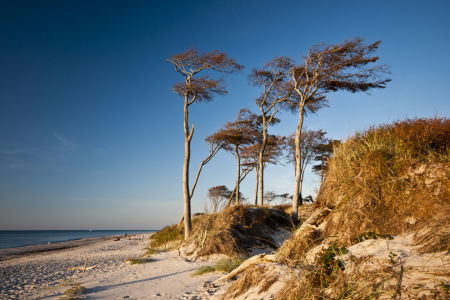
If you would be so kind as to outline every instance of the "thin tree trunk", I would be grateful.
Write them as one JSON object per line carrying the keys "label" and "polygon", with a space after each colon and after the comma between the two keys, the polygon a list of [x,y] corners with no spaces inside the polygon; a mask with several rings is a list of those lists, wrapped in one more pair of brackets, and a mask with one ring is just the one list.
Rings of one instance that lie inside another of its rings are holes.
{"label": "thin tree trunk", "polygon": [[259,165],[257,165],[256,168],[256,180],[255,197],[255,205],[258,205],[258,195],[259,179]]}
{"label": "thin tree trunk", "polygon": [[[238,181],[241,182],[245,179],[245,178],[247,175],[248,174],[252,171],[253,168],[251,168],[247,170],[242,174],[242,178]],[[235,187],[231,194],[231,195],[226,206],[229,206],[230,205],[236,191],[236,187]]]}
{"label": "thin tree trunk", "polygon": [[263,118],[263,138],[261,143],[261,147],[259,155],[259,184],[259,205],[262,206],[264,205],[263,201],[264,193],[264,168],[263,164],[264,160],[264,154],[267,138],[267,132],[266,117],[263,112],[262,116]]}
{"label": "thin tree trunk", "polygon": [[189,174],[190,152],[190,144],[194,130],[193,125],[190,133],[189,131],[188,118],[188,107],[187,102],[188,100],[186,96],[184,110],[184,120],[185,142],[185,155],[183,167],[183,185],[184,207],[184,215],[185,235],[185,239],[187,239],[192,231],[191,216],[190,196],[189,187]]}
{"label": "thin tree trunk", "polygon": [[295,150],[296,154],[295,161],[295,180],[293,197],[292,204],[292,217],[293,221],[298,221],[298,210],[299,198],[301,179],[301,166],[300,139],[303,123],[304,116],[303,111],[303,106],[305,105],[299,104],[299,120],[295,135]]}
{"label": "thin tree trunk", "polygon": [[237,173],[236,190],[236,205],[239,205],[239,194],[240,176],[240,159],[238,147],[239,146],[235,145],[235,150],[237,162]]}
{"label": "thin tree trunk", "polygon": [[[190,195],[190,199],[192,199],[196,185],[197,185],[198,179],[200,175],[203,165],[207,164],[217,153],[222,147],[222,145],[219,145],[211,151],[209,156],[204,160],[202,162],[197,173],[196,180],[195,178],[194,184],[191,189]],[[179,225],[181,231],[181,227],[184,220],[184,212],[178,224]]]}
{"label": "thin tree trunk", "polygon": [[200,175],[203,165],[207,164],[215,155],[222,147],[222,145],[220,145],[210,151],[210,155],[204,160],[202,162],[200,165],[198,172],[190,193],[190,198],[192,199],[196,185],[197,185],[198,179]]}

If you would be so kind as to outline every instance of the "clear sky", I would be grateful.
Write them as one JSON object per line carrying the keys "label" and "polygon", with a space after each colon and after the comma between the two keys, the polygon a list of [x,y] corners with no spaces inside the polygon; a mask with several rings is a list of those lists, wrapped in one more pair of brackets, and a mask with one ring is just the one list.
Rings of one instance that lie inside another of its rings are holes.
{"label": "clear sky", "polygon": [[[304,121],[309,129],[324,129],[332,139],[343,139],[352,132],[407,116],[448,116],[450,111],[448,92],[450,73],[450,1],[233,1],[39,1],[1,0],[0,5],[0,230],[47,229],[158,229],[178,221],[183,211],[182,184],[182,165],[184,156],[183,101],[169,89],[182,78],[166,60],[170,55],[185,51],[192,45],[202,51],[218,50],[226,53],[245,67],[244,73],[227,77],[228,94],[210,103],[198,103],[190,106],[190,123],[195,125],[191,161],[191,184],[200,163],[209,153],[203,139],[227,121],[233,120],[240,109],[246,107],[257,112],[254,100],[261,90],[248,85],[247,76],[252,68],[261,66],[278,54],[297,58],[315,43],[337,43],[349,37],[363,36],[367,42],[382,41],[378,54],[381,62],[392,66],[392,82],[383,90],[374,91],[372,95],[341,93],[329,94],[330,106]],[[193,212],[201,212],[208,188],[218,185],[235,186],[236,160],[230,153],[221,152],[204,168],[192,202]],[[264,188],[280,193],[293,193],[294,170],[292,165],[267,167]],[[294,133],[298,116],[284,113],[280,124],[270,129],[270,133],[283,134]],[[243,194],[253,202],[255,174],[251,173],[242,184]],[[305,183],[304,195],[313,194],[319,177],[308,173]]]}

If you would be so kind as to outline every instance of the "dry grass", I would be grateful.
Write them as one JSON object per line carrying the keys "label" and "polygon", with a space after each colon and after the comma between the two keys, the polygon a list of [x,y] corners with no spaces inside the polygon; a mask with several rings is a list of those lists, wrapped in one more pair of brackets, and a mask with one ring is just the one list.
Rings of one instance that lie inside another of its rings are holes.
{"label": "dry grass", "polygon": [[339,240],[347,244],[361,233],[375,230],[387,234],[396,235],[425,225],[442,207],[450,204],[450,159],[448,150],[450,145],[450,120],[435,117],[430,119],[417,119],[394,122],[393,124],[380,126],[355,135],[336,149],[333,157],[329,162],[329,169],[324,183],[317,198],[316,205],[322,207],[326,206],[335,208],[326,223],[322,236],[339,236]]}
{"label": "dry grass", "polygon": [[253,288],[258,287],[256,293],[259,294],[266,291],[279,279],[278,275],[267,276],[267,272],[269,271],[269,267],[265,266],[253,265],[246,269],[244,273],[229,287],[225,295],[220,300],[229,299],[233,299],[240,296],[244,294],[248,291]]}
{"label": "dry grass", "polygon": [[[163,229],[151,235],[149,244],[145,255],[148,255],[158,253],[162,251],[168,251],[173,249],[177,247],[184,239],[184,227],[179,228],[177,224],[173,224],[165,227]],[[192,222],[193,230],[195,230],[201,222],[204,217],[201,215],[192,218]]]}
{"label": "dry grass", "polygon": [[[339,268],[331,270],[324,270],[323,266],[317,264],[305,265],[302,266],[302,271],[293,276],[286,282],[284,287],[276,294],[276,299],[291,300],[304,299],[319,300],[328,299],[332,300],[355,299],[440,299],[450,299],[450,295],[448,285],[441,280],[437,280],[434,276],[429,276],[427,279],[423,278],[415,282],[411,282],[411,276],[417,276],[417,270],[415,271],[405,267],[402,261],[395,261],[387,265],[382,263],[376,268],[368,269],[364,263],[372,258],[369,257],[357,259],[355,257],[351,263],[351,272],[343,271]],[[447,278],[450,273],[446,273]]]}
{"label": "dry grass", "polygon": [[292,227],[289,216],[281,211],[265,207],[259,208],[239,205],[225,208],[222,212],[205,216],[200,223],[187,242],[187,244],[195,244],[194,251],[198,250],[197,257],[215,254],[224,254],[229,256],[244,255],[249,255],[249,250],[253,247],[269,247],[273,249],[278,248],[274,241],[269,234],[281,226]]}
{"label": "dry grass", "polygon": [[429,221],[429,223],[416,233],[414,237],[415,243],[417,245],[423,245],[418,249],[420,253],[430,253],[442,251],[450,251],[450,205],[446,206],[441,208],[439,212]]}
{"label": "dry grass", "polygon": [[[347,246],[360,239],[371,238],[376,232],[381,238],[408,232],[416,232],[415,239],[416,245],[421,245],[420,252],[450,251],[450,119],[434,117],[429,119],[409,119],[371,128],[350,138],[336,149],[330,162],[325,181],[320,190],[315,204],[318,209],[326,207],[332,209],[299,235],[295,235],[279,249],[280,261],[302,270],[297,277],[292,277],[278,295],[277,299],[396,299],[408,297],[417,298],[419,287],[406,291],[401,287],[402,277],[410,271],[405,270],[400,262],[391,261],[391,265],[382,265],[377,269],[367,269],[363,259],[353,261],[352,272],[344,272],[339,268],[326,271],[318,262],[318,256],[313,264],[308,264],[305,259],[306,252],[317,245],[323,243],[330,244],[337,241],[343,246]],[[449,299],[448,286],[437,281],[426,299]]]}

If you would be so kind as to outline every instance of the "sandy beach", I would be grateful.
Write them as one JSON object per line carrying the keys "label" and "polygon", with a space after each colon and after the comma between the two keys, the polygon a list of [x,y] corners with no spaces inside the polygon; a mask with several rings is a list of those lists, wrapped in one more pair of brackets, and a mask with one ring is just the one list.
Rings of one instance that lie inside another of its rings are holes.
{"label": "sandy beach", "polygon": [[[3,261],[0,261],[0,299],[60,299],[65,291],[77,283],[86,288],[83,298],[90,299],[198,299],[198,296],[190,296],[194,291],[223,275],[218,273],[193,278],[190,275],[201,266],[213,264],[209,262],[198,262],[188,261],[177,256],[177,251],[164,252],[150,256],[151,261],[142,264],[132,265],[124,260],[131,257],[139,257],[145,253],[144,249],[148,243],[149,234],[139,234],[140,240],[135,235],[131,240],[123,239],[115,242],[113,237],[89,239],[62,243],[56,243],[52,246],[61,250],[51,250],[43,245],[6,249],[1,252]],[[87,267],[96,265],[95,269],[88,270],[84,273],[78,270],[67,270],[71,267],[83,267],[87,259]],[[48,250],[43,252],[32,252],[33,249],[37,251]],[[206,294],[215,292],[206,290]]]}

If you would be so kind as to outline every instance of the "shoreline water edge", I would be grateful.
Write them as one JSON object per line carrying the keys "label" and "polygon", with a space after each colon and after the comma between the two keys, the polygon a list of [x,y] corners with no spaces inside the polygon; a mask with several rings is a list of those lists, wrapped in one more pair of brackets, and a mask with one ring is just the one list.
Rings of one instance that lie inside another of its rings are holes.
{"label": "shoreline water edge", "polygon": [[[188,261],[178,256],[177,251],[173,251],[157,253],[150,256],[144,256],[150,238],[153,233],[143,233],[130,235],[117,241],[114,236],[93,238],[42,245],[38,245],[4,249],[0,250],[1,257],[0,266],[0,299],[60,299],[64,297],[64,292],[77,284],[87,288],[82,298],[91,299],[154,299],[172,299],[189,295],[205,282],[214,280],[222,274],[210,274],[206,276],[194,277],[189,276],[199,268],[213,263]],[[131,258],[139,258],[144,257],[145,263],[132,265],[127,260]],[[86,272],[82,270],[86,264]]]}

